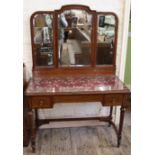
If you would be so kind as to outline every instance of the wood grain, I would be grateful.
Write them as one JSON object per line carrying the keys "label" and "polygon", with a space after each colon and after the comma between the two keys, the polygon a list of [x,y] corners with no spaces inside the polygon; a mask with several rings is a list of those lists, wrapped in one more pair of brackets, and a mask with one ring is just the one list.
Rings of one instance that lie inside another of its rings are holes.
{"label": "wood grain", "polygon": [[112,127],[108,127],[108,124],[107,126],[85,127],[68,128],[46,129],[42,129],[38,130],[38,132],[36,140],[36,153],[32,153],[31,148],[30,146],[25,148],[24,149],[23,155],[130,155],[131,153],[131,131],[130,126],[128,126],[124,127],[122,137],[122,143],[120,147],[116,147],[116,135]]}
{"label": "wood grain", "polygon": [[59,129],[52,130],[52,141],[50,145],[51,149],[50,150],[51,154],[58,155],[62,154],[65,155],[72,155],[72,149],[71,145],[70,136],[69,128],[66,128],[62,129],[59,130]]}

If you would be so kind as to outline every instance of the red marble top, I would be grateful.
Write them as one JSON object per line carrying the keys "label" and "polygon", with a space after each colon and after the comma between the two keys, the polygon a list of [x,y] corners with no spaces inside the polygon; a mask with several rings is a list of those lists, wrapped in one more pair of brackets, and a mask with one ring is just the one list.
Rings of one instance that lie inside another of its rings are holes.
{"label": "red marble top", "polygon": [[36,77],[31,79],[26,90],[25,94],[28,95],[47,94],[73,94],[84,93],[88,94],[95,93],[105,93],[110,91],[117,92],[127,92],[129,91],[127,87],[121,82],[117,76],[67,76],[65,77],[49,77],[44,78]]}

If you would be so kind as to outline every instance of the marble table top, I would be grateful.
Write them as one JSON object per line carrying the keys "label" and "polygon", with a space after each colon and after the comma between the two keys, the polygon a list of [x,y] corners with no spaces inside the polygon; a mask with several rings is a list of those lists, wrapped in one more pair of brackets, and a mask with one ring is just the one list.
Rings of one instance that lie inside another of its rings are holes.
{"label": "marble table top", "polygon": [[104,76],[98,75],[100,76],[95,75],[97,76],[75,76],[51,77],[44,77],[46,78],[40,77],[36,77],[31,79],[25,92],[26,95],[48,94],[71,94],[84,93],[88,94],[95,93],[105,93],[110,91],[113,92],[127,92],[129,91],[127,87],[124,84],[117,76],[112,75],[106,76],[108,75]]}

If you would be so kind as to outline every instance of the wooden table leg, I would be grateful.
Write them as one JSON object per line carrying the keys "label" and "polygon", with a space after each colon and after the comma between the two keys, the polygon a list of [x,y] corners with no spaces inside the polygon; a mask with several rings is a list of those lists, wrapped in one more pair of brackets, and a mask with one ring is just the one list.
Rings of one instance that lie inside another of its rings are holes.
{"label": "wooden table leg", "polygon": [[25,117],[23,120],[23,146],[25,147],[29,145],[29,127],[27,121],[27,120]]}
{"label": "wooden table leg", "polygon": [[30,127],[28,117],[28,109],[26,105],[26,101],[27,101],[25,96],[24,95],[23,93],[23,146],[28,146],[29,145],[30,137]]}
{"label": "wooden table leg", "polygon": [[120,112],[120,119],[119,126],[118,133],[117,137],[118,136],[117,141],[117,145],[119,148],[121,141],[122,131],[124,118],[125,110],[127,110],[123,107],[121,107]]}
{"label": "wooden table leg", "polygon": [[37,129],[39,125],[38,114],[38,109],[35,109],[35,123]]}
{"label": "wooden table leg", "polygon": [[113,106],[110,106],[110,109],[109,120],[110,118],[109,123],[109,128],[111,126],[112,116],[113,110]]}
{"label": "wooden table leg", "polygon": [[35,130],[36,129],[32,128],[31,133],[31,143],[32,151],[34,154],[36,150],[35,143],[36,145],[35,140]]}
{"label": "wooden table leg", "polygon": [[31,126],[30,128],[31,136],[30,138],[31,142],[32,151],[34,154],[36,149],[35,146],[35,142],[36,134],[36,130],[35,121],[33,117],[33,111],[31,111],[33,110],[29,111],[28,116],[29,114],[29,119],[31,122],[30,121]]}

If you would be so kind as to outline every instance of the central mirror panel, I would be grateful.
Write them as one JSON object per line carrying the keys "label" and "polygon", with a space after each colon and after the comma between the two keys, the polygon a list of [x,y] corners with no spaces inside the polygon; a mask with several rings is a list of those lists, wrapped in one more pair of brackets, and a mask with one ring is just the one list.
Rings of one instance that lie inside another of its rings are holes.
{"label": "central mirror panel", "polygon": [[86,11],[85,10],[73,9],[68,9],[70,10],[65,10],[62,12],[58,14],[58,53],[59,65],[64,66],[81,66],[90,65],[91,63],[91,48],[92,28],[92,14],[90,14]]}

